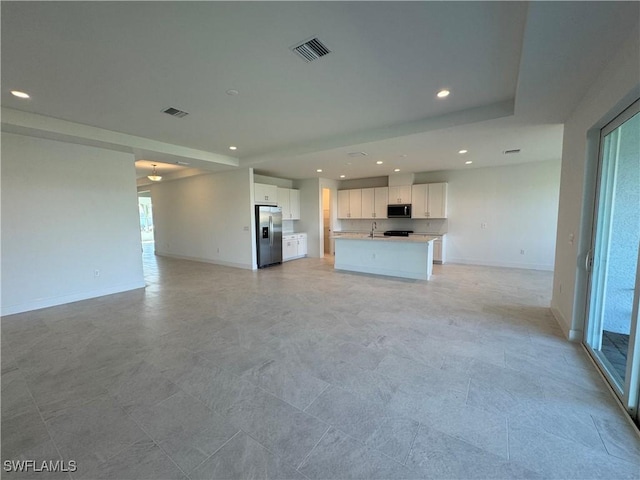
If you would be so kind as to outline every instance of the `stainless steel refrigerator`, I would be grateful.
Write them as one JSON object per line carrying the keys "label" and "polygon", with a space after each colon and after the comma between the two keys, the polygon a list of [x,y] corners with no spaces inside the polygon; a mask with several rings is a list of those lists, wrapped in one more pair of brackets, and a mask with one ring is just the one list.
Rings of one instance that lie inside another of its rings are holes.
{"label": "stainless steel refrigerator", "polygon": [[257,205],[255,207],[257,262],[259,269],[274,264],[278,264],[282,262],[282,212],[280,207]]}

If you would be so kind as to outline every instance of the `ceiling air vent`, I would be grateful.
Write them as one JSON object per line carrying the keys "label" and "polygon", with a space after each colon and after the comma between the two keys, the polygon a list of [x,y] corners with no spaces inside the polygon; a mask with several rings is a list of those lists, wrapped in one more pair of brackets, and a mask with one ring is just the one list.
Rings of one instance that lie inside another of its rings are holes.
{"label": "ceiling air vent", "polygon": [[326,55],[331,52],[322,42],[316,38],[307,41],[292,48],[292,50],[296,53],[303,59],[307,62],[310,62]]}
{"label": "ceiling air vent", "polygon": [[162,112],[178,118],[182,118],[188,115],[188,112],[183,111],[175,108],[173,107],[169,107],[165,109]]}
{"label": "ceiling air vent", "polygon": [[514,149],[510,150],[506,150],[502,153],[506,155],[511,154],[519,153],[522,150],[518,149]]}

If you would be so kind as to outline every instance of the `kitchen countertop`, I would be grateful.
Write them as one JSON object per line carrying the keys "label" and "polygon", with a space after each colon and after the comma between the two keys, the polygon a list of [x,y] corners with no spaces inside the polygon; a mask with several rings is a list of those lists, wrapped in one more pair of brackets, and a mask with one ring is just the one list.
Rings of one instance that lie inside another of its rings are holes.
{"label": "kitchen countertop", "polygon": [[336,232],[329,238],[336,239],[358,240],[379,241],[401,242],[424,243],[435,240],[435,236],[424,234],[413,234],[408,237],[392,236],[385,236],[382,234],[374,234],[373,238],[367,233],[340,233]]}

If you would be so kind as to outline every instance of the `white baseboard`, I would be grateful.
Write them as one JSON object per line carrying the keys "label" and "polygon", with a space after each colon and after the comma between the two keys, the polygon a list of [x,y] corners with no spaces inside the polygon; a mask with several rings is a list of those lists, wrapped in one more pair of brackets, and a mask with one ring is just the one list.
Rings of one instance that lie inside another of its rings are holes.
{"label": "white baseboard", "polygon": [[155,250],[155,254],[158,256],[177,259],[200,262],[224,266],[245,269],[254,270],[254,268],[249,264],[238,263],[206,258],[179,255],[171,254]]}
{"label": "white baseboard", "polygon": [[119,285],[65,295],[38,299],[25,303],[3,306],[0,311],[0,316],[6,316],[55,306],[94,298],[137,289],[145,288],[146,284],[142,281],[129,284]]}
{"label": "white baseboard", "polygon": [[556,320],[563,331],[567,339],[572,342],[582,342],[583,338],[583,331],[580,329],[572,329],[569,323],[559,309],[551,305],[550,309],[552,314]]}
{"label": "white baseboard", "polygon": [[510,268],[527,269],[531,270],[554,271],[554,264],[539,264],[527,263],[505,262],[499,262],[476,259],[471,260],[463,258],[447,258],[445,262],[449,263],[471,265],[486,266]]}

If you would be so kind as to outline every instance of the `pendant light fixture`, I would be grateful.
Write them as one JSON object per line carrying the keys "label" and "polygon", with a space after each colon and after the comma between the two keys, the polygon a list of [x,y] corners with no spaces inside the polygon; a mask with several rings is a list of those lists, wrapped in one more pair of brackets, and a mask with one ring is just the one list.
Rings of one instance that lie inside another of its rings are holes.
{"label": "pendant light fixture", "polygon": [[152,174],[148,176],[148,179],[155,182],[161,181],[162,177],[162,176],[157,173],[155,164],[153,164],[153,169]]}

